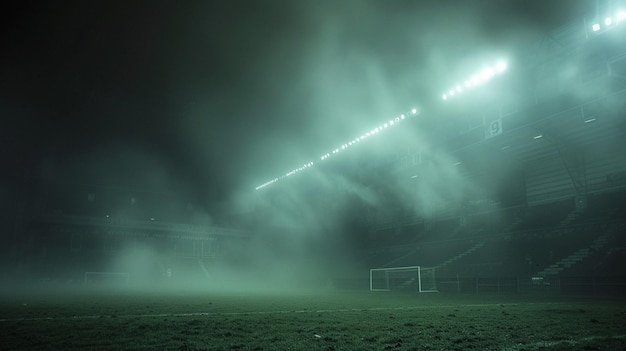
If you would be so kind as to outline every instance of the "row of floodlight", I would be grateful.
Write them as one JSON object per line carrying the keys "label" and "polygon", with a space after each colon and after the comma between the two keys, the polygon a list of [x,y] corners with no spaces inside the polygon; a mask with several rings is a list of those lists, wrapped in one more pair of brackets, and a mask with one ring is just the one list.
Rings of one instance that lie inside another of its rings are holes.
{"label": "row of floodlight", "polygon": [[[483,70],[467,79],[463,84],[457,84],[456,87],[443,94],[443,100],[446,100],[472,87],[481,85],[497,75],[502,73],[507,70],[507,65],[506,61],[499,61],[494,66],[486,67]],[[320,157],[320,161],[324,161],[337,154],[359,143],[368,138],[396,125],[407,118],[406,114],[402,114],[397,117],[391,119],[387,122],[380,125],[343,144],[324,154]],[[314,162],[311,161],[284,174],[279,177],[270,180],[256,187],[256,190],[259,190],[277,182],[287,177],[289,177],[314,166]],[[409,114],[414,115],[418,115],[418,110],[414,107]]]}
{"label": "row of floodlight", "polygon": [[[359,136],[346,143],[343,143],[340,147],[336,148],[329,153],[325,154],[320,157],[321,160],[325,160],[333,155],[338,153],[351,147],[363,140],[396,125],[403,120],[407,118],[405,114],[401,114],[400,116],[391,119],[387,122],[382,124]],[[414,108],[409,113],[413,115],[417,114],[418,110]]]}
{"label": "row of floodlight", "polygon": [[597,32],[601,30],[603,26],[606,28],[608,28],[614,25],[616,25],[622,22],[626,21],[626,10],[620,10],[613,16],[607,16],[602,23],[600,22],[599,22],[592,24],[591,28],[593,32]]}
{"label": "row of floodlight", "polygon": [[[377,134],[391,127],[395,126],[407,118],[408,115],[402,114],[378,126],[335,148],[331,151],[326,153],[320,157],[320,161],[324,161],[328,159],[332,156],[341,152],[363,141],[368,138]],[[316,165],[313,161],[306,163],[303,165],[292,170],[279,177],[270,180],[256,187],[255,189],[259,190],[277,182],[287,177],[294,175]],[[418,115],[418,109],[416,108],[410,109],[409,115]]]}
{"label": "row of floodlight", "polygon": [[459,83],[454,87],[450,89],[445,93],[442,94],[442,100],[447,100],[454,97],[454,96],[463,92],[467,89],[477,86],[481,85],[489,80],[495,76],[504,72],[507,68],[507,63],[504,61],[499,61],[493,66],[487,67],[473,75],[464,81],[464,83]]}

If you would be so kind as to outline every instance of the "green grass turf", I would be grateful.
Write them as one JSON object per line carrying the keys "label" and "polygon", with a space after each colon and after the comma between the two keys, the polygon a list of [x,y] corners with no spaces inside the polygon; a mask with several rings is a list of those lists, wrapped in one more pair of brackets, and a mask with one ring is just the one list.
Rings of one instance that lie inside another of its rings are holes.
{"label": "green grass turf", "polygon": [[623,301],[546,297],[422,294],[358,293],[294,294],[277,295],[267,294],[168,294],[122,292],[99,294],[80,292],[5,297],[0,304],[1,348],[9,350],[61,349],[66,350],[604,350],[626,350],[626,306]]}

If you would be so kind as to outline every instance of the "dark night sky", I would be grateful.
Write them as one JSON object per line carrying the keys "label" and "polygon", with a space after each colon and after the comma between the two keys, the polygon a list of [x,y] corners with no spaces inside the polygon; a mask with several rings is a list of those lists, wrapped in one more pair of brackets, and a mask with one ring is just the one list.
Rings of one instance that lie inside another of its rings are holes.
{"label": "dark night sky", "polygon": [[354,130],[379,122],[382,116],[406,110],[417,101],[427,103],[440,93],[433,83],[455,75],[466,59],[477,58],[485,52],[503,52],[581,13],[591,5],[589,1],[492,1],[44,1],[2,5],[0,83],[1,148],[3,189],[46,186],[58,182],[156,188],[179,191],[207,204],[226,200],[233,191],[250,189],[304,161],[315,159],[337,141],[353,136]]}

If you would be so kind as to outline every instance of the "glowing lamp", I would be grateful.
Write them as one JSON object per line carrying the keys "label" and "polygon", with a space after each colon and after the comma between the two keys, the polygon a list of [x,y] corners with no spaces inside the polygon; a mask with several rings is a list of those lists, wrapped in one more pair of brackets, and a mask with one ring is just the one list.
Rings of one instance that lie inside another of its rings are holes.
{"label": "glowing lamp", "polygon": [[505,71],[507,67],[506,62],[505,62],[502,61],[497,63],[495,68],[497,73],[501,73]]}

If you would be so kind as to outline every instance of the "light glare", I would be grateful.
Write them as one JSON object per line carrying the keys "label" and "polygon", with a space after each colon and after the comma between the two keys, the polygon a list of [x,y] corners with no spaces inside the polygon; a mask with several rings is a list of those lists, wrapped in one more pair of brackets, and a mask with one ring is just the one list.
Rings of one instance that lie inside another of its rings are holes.
{"label": "light glare", "polygon": [[611,17],[607,17],[604,22],[606,26],[610,26],[612,23],[612,19]]}
{"label": "light glare", "polygon": [[496,71],[497,73],[501,73],[505,71],[507,66],[506,63],[507,62],[501,61],[496,64]]}
{"label": "light glare", "polygon": [[600,30],[600,24],[596,23],[592,25],[592,30],[595,32]]}

